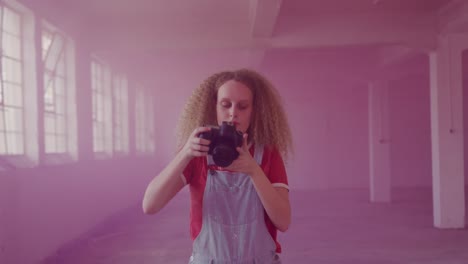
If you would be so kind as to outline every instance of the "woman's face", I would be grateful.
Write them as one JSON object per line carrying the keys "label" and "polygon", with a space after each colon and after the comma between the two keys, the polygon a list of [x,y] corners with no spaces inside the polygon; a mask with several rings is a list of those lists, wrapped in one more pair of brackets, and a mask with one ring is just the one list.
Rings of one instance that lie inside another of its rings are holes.
{"label": "woman's face", "polygon": [[233,122],[236,126],[237,130],[242,131],[244,134],[250,126],[251,117],[253,106],[253,96],[251,90],[241,82],[230,80],[225,83],[218,89],[217,98],[217,117],[218,125],[221,125],[223,121]]}

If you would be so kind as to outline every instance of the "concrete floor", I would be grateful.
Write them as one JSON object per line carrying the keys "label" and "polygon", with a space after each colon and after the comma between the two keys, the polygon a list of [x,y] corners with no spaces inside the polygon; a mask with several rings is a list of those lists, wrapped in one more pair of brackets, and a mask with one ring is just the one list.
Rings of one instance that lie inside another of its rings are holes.
{"label": "concrete floor", "polygon": [[[393,203],[370,204],[366,190],[315,191],[291,191],[291,200],[293,211],[293,222],[288,232],[278,234],[284,251],[281,256],[283,263],[362,264],[468,264],[468,229],[448,230],[433,229],[431,190],[422,188],[393,190]],[[188,230],[188,192],[182,192],[165,208],[158,215],[148,216],[143,214],[139,205],[109,219],[79,239],[60,249],[57,254],[48,258],[42,263],[47,264],[63,263],[76,264],[109,264],[158,263],[173,264],[188,263],[191,247]]]}

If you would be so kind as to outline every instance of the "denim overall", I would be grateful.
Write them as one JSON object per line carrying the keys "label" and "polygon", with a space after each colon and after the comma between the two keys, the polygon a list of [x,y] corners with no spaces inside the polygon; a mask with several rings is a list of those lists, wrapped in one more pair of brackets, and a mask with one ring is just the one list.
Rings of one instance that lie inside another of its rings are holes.
{"label": "denim overall", "polygon": [[[203,200],[202,230],[193,243],[193,250],[189,264],[279,264],[282,263],[275,252],[276,245],[266,227],[264,210],[249,175],[237,172],[217,171],[209,168]],[[260,165],[263,154],[263,147],[255,147],[254,159]],[[214,165],[212,157],[208,155],[208,166]]]}

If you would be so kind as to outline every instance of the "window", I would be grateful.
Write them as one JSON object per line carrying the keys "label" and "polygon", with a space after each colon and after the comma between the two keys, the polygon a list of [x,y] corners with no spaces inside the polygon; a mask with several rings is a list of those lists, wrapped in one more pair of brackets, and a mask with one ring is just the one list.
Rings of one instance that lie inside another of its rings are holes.
{"label": "window", "polygon": [[5,6],[0,6],[0,25],[1,29],[0,38],[0,43],[2,52],[0,65],[1,69],[0,74],[0,154],[7,155],[21,155],[25,153],[24,140],[24,111],[23,92],[24,94],[23,73],[22,42],[22,19],[20,14]]}
{"label": "window", "polygon": [[124,76],[120,75],[114,75],[113,80],[113,88],[114,124],[113,134],[114,138],[114,151],[120,153],[128,153],[129,149],[128,118],[128,81]]}
{"label": "window", "polygon": [[53,32],[48,29],[43,29],[42,36],[42,57],[44,68],[44,115],[45,153],[63,153],[67,152],[67,138],[68,134],[67,121],[67,111],[66,107],[67,93],[66,58],[66,49],[65,51],[66,40],[64,36],[56,31]]}
{"label": "window", "polygon": [[135,126],[136,130],[136,146],[137,152],[144,153],[152,153],[155,151],[154,132],[154,111],[153,98],[140,88],[141,89],[137,89],[135,110],[136,118],[135,117],[136,122]]}
{"label": "window", "polygon": [[91,64],[92,106],[93,132],[93,149],[96,154],[112,154],[112,134],[111,130],[112,126],[112,115],[111,111],[112,107],[111,99],[111,73],[109,67],[102,63],[94,59]]}
{"label": "window", "polygon": [[43,71],[43,103],[44,143],[45,163],[61,163],[77,159],[78,154],[77,143],[77,121],[76,104],[75,63],[74,44],[72,40],[50,23],[43,21],[41,39]]}

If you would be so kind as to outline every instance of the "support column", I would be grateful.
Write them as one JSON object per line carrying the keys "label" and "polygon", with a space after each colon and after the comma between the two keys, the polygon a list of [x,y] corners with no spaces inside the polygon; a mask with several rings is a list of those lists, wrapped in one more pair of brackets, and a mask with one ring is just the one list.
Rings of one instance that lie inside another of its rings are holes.
{"label": "support column", "polygon": [[468,37],[463,35],[451,34],[439,38],[437,49],[430,53],[430,77],[431,119],[432,161],[433,196],[434,226],[440,228],[463,228],[465,224],[464,176],[463,149],[463,113],[462,90],[462,50],[468,46]]}
{"label": "support column", "polygon": [[388,88],[388,82],[371,82],[369,85],[369,146],[370,162],[369,166],[370,172],[370,200],[373,202],[389,202],[391,199],[391,180],[390,157],[389,123]]}

